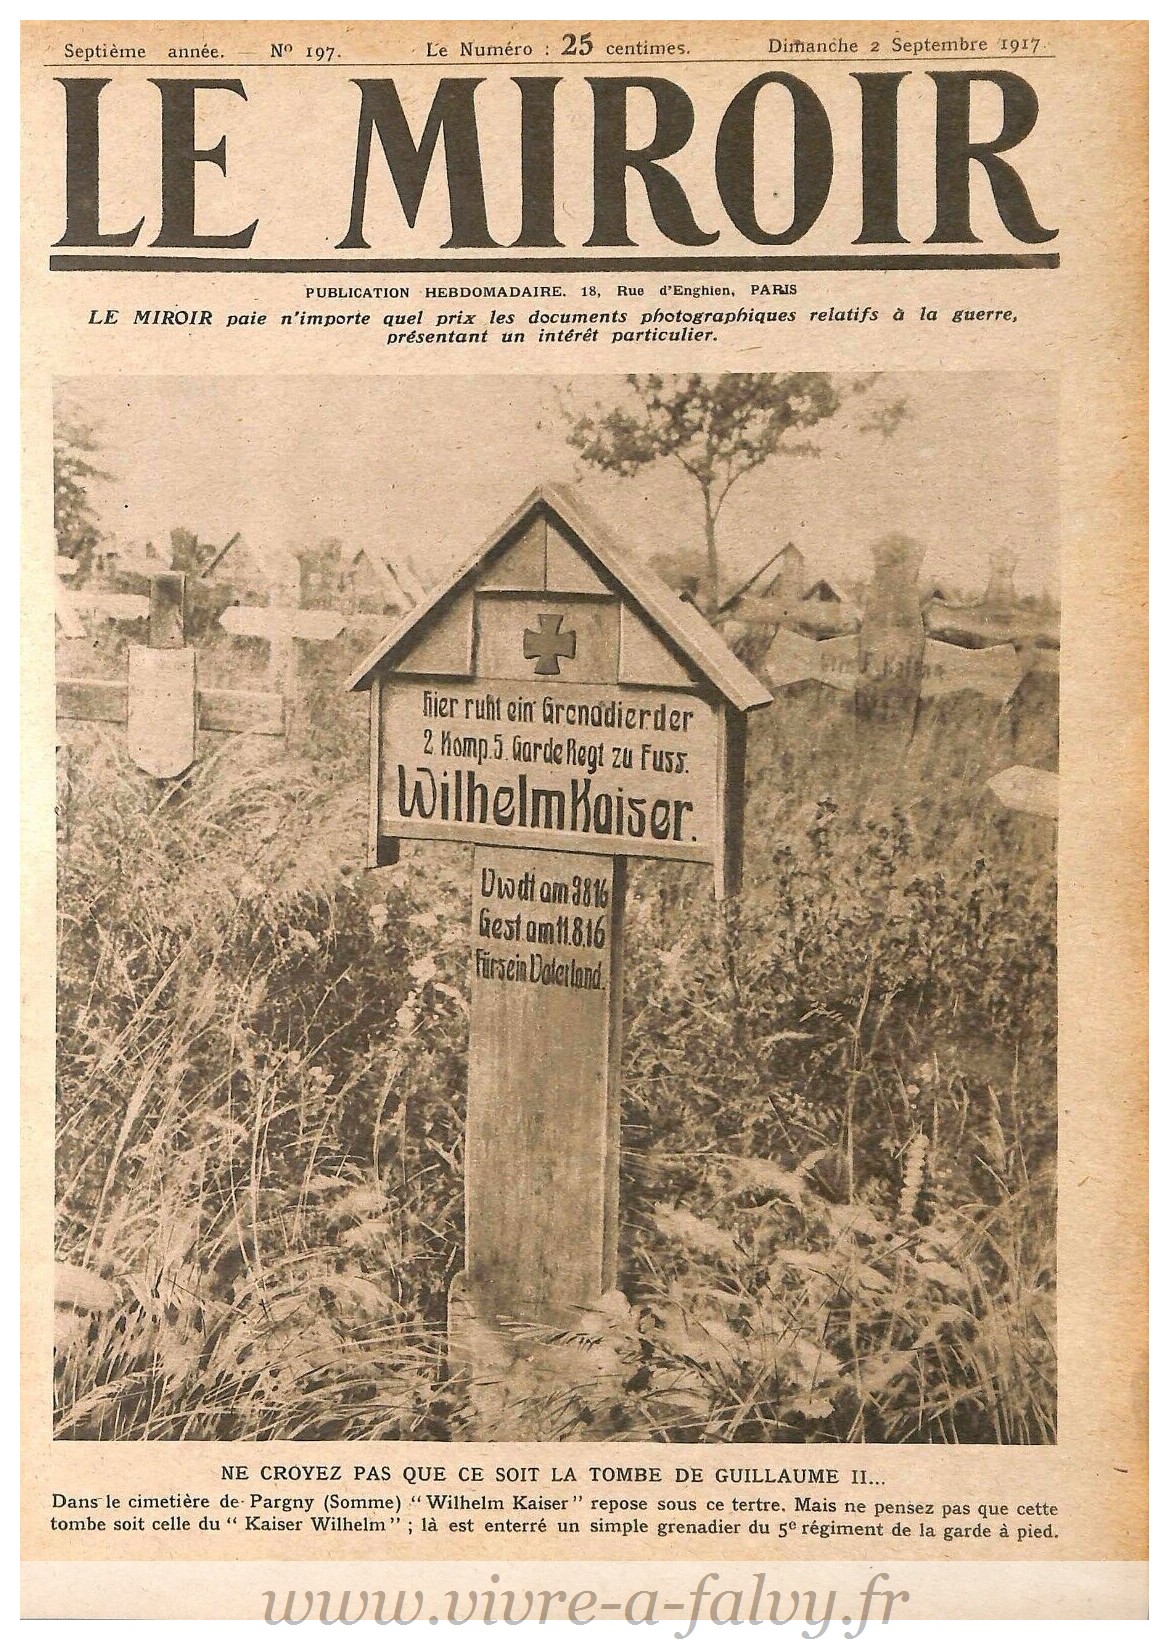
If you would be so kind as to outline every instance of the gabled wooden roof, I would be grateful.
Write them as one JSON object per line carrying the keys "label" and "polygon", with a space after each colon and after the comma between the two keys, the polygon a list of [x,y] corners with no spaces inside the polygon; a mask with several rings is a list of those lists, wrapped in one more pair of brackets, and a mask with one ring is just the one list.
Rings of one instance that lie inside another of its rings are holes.
{"label": "gabled wooden roof", "polygon": [[746,594],[775,566],[790,552],[794,553],[802,559],[804,554],[790,541],[762,561],[750,574],[720,599],[719,611],[725,610],[738,599]]}
{"label": "gabled wooden roof", "polygon": [[393,602],[399,608],[407,608],[417,601],[406,592],[393,566],[367,545],[362,544],[349,556],[348,573],[352,574],[363,564],[368,567],[370,578],[384,595],[386,602]]}
{"label": "gabled wooden roof", "polygon": [[[840,604],[856,608],[857,600],[851,596],[849,592],[838,583],[826,577],[818,577],[801,595],[801,601],[812,601],[814,597],[826,602],[833,599]],[[831,598],[823,597],[826,592]]]}
{"label": "gabled wooden roof", "polygon": [[519,507],[449,579],[432,590],[359,665],[346,684],[349,690],[369,690],[381,666],[400,657],[434,620],[440,619],[444,605],[496,552],[502,550],[543,511],[564,528],[588,562],[632,604],[666,646],[680,653],[716,691],[742,712],[771,704],[772,696],[736,657],[697,611],[677,597],[653,571],[633,560],[598,519],[561,486],[547,485],[536,488]]}

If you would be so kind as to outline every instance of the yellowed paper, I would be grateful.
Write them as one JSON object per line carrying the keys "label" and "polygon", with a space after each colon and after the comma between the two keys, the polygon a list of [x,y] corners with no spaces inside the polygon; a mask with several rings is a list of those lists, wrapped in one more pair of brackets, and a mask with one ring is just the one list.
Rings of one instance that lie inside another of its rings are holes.
{"label": "yellowed paper", "polygon": [[1139,1617],[1145,1610],[1146,25],[1139,23],[40,23],[23,28],[24,847],[23,1542],[26,1616],[632,1622],[685,1636],[700,1622],[863,1628],[909,1617]]}

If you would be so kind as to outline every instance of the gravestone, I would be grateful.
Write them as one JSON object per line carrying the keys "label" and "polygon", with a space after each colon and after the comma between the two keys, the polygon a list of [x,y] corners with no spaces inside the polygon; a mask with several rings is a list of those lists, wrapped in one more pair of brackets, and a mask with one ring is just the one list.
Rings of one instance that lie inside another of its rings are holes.
{"label": "gravestone", "polygon": [[451,1346],[475,1375],[508,1375],[517,1358],[507,1330],[521,1324],[567,1329],[612,1307],[616,1288],[625,861],[631,855],[711,866],[717,895],[734,894],[740,880],[746,713],[772,699],[697,613],[613,543],[604,528],[562,490],[538,489],[445,584],[435,589],[359,666],[348,687],[370,692],[370,865],[394,863],[401,838],[472,844],[471,1012],[466,1129],[466,1243],[463,1275],[451,1297]]}

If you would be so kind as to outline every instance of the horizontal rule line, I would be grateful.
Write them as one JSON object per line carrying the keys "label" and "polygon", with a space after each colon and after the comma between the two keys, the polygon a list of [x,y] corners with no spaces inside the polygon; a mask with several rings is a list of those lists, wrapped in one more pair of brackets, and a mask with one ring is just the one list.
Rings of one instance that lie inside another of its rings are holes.
{"label": "horizontal rule line", "polygon": [[[666,63],[673,67],[686,66],[795,63],[816,67],[841,65],[853,67],[873,62],[969,62],[1000,61],[1031,62],[1054,59],[1054,53],[926,53],[904,52],[892,56],[851,53],[779,52],[760,57],[711,58],[692,56],[671,58],[665,55],[605,58],[608,67],[619,68],[633,64]],[[505,60],[462,57],[453,59],[357,60],[308,61],[252,59],[241,61],[212,59],[216,69],[276,69],[429,68],[445,73],[456,67],[516,69],[520,64],[534,67],[544,64],[566,70],[574,69],[595,70],[601,64],[569,58],[546,56],[514,57]],[[43,63],[47,69],[97,68],[101,71],[116,68],[184,70],[200,59],[181,59],[153,62],[136,59],[97,59],[87,62],[78,58],[68,61]]]}
{"label": "horizontal rule line", "polygon": [[695,258],[662,256],[510,258],[265,258],[208,256],[102,255],[58,253],[48,257],[51,272],[315,274],[346,275],[369,274],[513,274],[531,276],[559,273],[645,273],[816,272],[971,271],[1059,268],[1059,253],[913,253],[901,255],[756,255]]}

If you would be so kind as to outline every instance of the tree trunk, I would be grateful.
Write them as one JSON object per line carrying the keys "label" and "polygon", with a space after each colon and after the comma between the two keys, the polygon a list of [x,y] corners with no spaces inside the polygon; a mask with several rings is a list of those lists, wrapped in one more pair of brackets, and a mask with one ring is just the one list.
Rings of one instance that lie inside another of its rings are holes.
{"label": "tree trunk", "polygon": [[709,488],[703,487],[704,522],[707,558],[707,573],[708,587],[707,592],[708,614],[712,619],[718,614],[720,598],[719,567],[715,531],[715,521]]}

